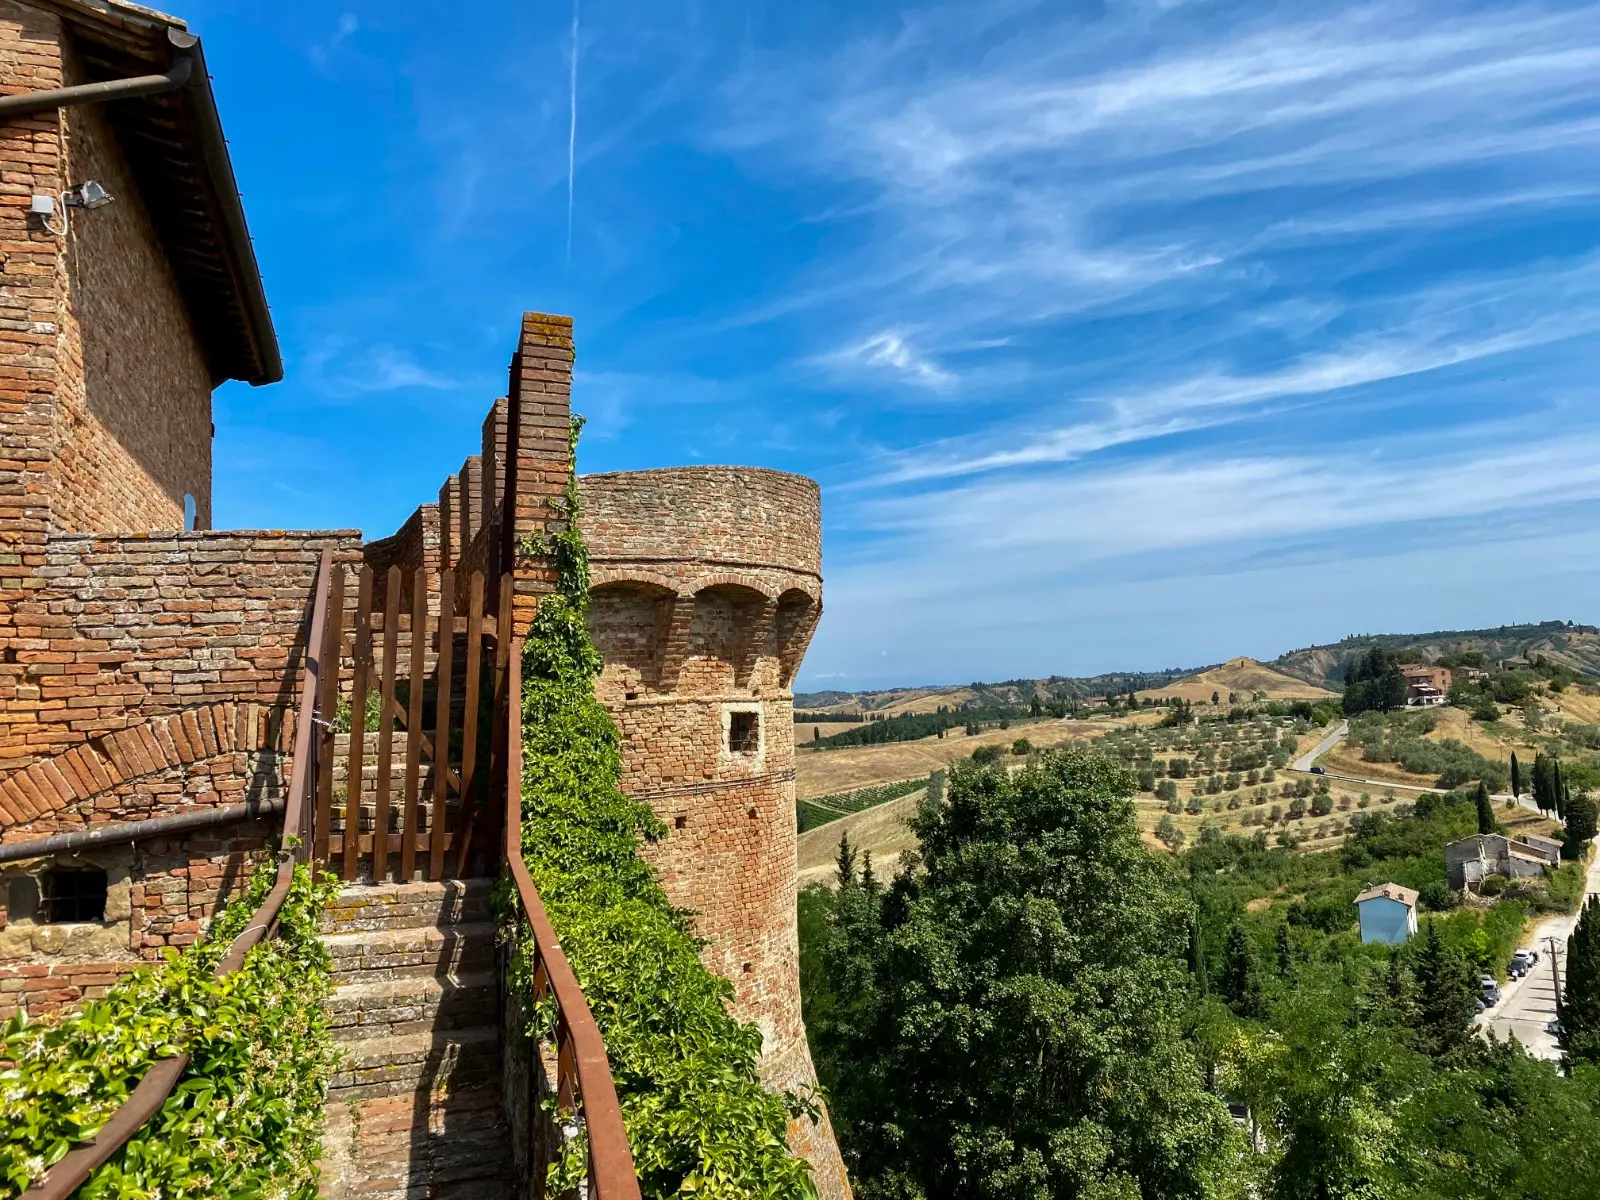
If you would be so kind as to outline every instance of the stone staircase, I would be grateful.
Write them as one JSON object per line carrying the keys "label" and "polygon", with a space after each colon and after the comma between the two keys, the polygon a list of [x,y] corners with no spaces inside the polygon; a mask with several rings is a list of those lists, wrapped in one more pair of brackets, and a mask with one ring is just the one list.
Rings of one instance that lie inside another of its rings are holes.
{"label": "stone staircase", "polygon": [[334,959],[331,1019],[344,1056],[328,1093],[322,1193],[325,1197],[407,1200],[441,1197],[463,1200],[502,1200],[513,1195],[510,1141],[502,1103],[501,1008],[495,965],[494,929],[488,910],[490,879],[447,882],[348,886],[328,908],[323,939]]}

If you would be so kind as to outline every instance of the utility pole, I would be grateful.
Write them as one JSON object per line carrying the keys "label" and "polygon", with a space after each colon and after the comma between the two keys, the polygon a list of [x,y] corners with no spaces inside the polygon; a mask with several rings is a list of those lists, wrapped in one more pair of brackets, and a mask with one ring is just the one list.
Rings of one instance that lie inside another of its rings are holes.
{"label": "utility pole", "polygon": [[1546,939],[1550,949],[1552,974],[1555,990],[1557,1012],[1559,1017],[1562,1005],[1561,992],[1561,984],[1557,940],[1553,935]]}

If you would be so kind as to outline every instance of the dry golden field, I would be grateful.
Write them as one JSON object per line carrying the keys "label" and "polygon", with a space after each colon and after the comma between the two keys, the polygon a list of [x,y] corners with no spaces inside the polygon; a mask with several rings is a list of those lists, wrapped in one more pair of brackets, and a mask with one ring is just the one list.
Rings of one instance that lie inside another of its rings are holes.
{"label": "dry golden field", "polygon": [[1139,697],[1150,696],[1160,699],[1179,698],[1196,703],[1209,703],[1213,694],[1219,694],[1225,704],[1230,692],[1237,694],[1241,701],[1248,700],[1256,691],[1265,692],[1268,699],[1281,700],[1306,699],[1312,701],[1337,698],[1337,694],[1276,670],[1249,657],[1238,657],[1219,667],[1178,680],[1160,689],[1138,693]]}

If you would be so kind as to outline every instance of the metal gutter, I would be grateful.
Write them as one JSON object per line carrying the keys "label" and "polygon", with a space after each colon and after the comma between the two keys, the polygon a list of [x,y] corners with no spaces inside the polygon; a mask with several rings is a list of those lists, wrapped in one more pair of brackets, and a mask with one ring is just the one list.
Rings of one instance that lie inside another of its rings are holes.
{"label": "metal gutter", "polygon": [[0,97],[0,119],[79,105],[128,99],[174,91],[188,83],[193,72],[194,60],[189,54],[182,53],[166,73],[139,76],[123,79],[28,92]]}
{"label": "metal gutter", "polygon": [[84,830],[16,843],[0,844],[0,863],[64,853],[103,846],[120,844],[278,815],[284,812],[286,802],[282,799],[267,799],[131,822],[110,823]]}

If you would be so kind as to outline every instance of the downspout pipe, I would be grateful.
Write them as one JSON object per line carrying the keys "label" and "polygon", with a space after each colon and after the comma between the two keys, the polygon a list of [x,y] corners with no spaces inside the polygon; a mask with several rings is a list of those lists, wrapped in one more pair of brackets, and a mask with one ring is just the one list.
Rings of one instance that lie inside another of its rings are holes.
{"label": "downspout pipe", "polygon": [[0,97],[0,119],[3,119],[74,106],[135,98],[175,91],[187,84],[193,72],[194,62],[190,49],[199,42],[194,36],[174,30],[169,32],[169,40],[179,53],[168,72],[38,91]]}
{"label": "downspout pipe", "polygon": [[108,823],[89,829],[16,843],[0,844],[0,864],[34,858],[173,835],[282,814],[286,803],[283,798],[258,800],[131,822]]}

